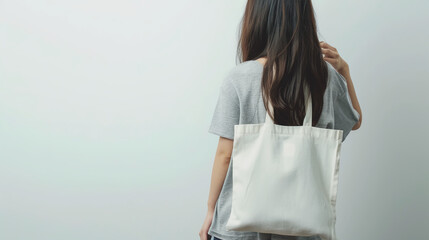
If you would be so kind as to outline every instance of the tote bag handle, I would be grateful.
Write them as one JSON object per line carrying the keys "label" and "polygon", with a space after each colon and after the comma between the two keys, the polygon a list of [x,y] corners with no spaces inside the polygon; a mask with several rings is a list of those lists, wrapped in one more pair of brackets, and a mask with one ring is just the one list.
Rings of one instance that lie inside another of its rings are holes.
{"label": "tote bag handle", "polygon": [[[306,114],[303,122],[303,126],[312,126],[312,104],[311,93],[309,92],[309,88],[307,87],[308,88],[304,88],[304,96],[306,100],[306,107],[305,105],[306,110]],[[269,115],[267,111],[266,115],[265,124],[272,125],[274,125],[274,122]],[[270,101],[268,101],[270,112],[273,112],[272,106]]]}

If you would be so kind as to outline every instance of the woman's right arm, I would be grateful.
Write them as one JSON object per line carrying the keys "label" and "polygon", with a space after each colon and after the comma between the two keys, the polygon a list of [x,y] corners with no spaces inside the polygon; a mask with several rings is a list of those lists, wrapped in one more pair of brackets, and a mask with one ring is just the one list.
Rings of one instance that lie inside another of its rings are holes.
{"label": "woman's right arm", "polygon": [[352,130],[356,130],[359,129],[362,121],[362,113],[356,94],[353,83],[351,79],[349,67],[347,63],[346,64],[342,69],[338,70],[338,72],[342,75],[343,75],[347,82],[347,86],[348,92],[350,96],[354,109],[358,112],[360,116],[359,120],[356,124],[352,129]]}
{"label": "woman's right arm", "polygon": [[324,60],[330,63],[337,71],[340,74],[346,79],[347,87],[348,91],[353,107],[360,115],[359,120],[353,127],[352,130],[356,130],[360,128],[362,120],[362,113],[357,97],[352,80],[350,75],[350,71],[349,67],[347,63],[344,59],[342,59],[338,52],[336,48],[333,47],[327,43],[322,41],[320,44]]}

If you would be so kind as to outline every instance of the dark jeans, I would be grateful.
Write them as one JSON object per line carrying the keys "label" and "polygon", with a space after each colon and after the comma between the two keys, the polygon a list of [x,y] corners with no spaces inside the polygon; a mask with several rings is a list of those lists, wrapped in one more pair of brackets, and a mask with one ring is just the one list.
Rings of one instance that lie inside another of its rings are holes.
{"label": "dark jeans", "polygon": [[[208,240],[223,240],[221,239],[220,239],[214,236],[211,236],[211,239]],[[318,240],[322,239],[318,236],[314,236],[310,239]],[[298,238],[300,238],[299,236]],[[306,238],[308,238],[307,236]]]}
{"label": "dark jeans", "polygon": [[[321,238],[318,236],[314,236],[310,237],[304,237],[308,239],[309,238],[316,240],[320,240]],[[220,239],[214,236],[211,236],[211,239],[208,240],[223,240],[221,239]],[[299,236],[298,238],[300,238]]]}

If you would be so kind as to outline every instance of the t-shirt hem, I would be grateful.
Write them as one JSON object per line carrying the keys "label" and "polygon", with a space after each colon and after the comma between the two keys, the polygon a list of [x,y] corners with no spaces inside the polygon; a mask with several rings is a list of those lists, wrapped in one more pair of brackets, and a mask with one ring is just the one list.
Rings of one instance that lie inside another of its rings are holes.
{"label": "t-shirt hem", "polygon": [[210,133],[232,140],[234,139],[234,136],[220,130],[212,126],[212,127],[209,128],[208,133]]}

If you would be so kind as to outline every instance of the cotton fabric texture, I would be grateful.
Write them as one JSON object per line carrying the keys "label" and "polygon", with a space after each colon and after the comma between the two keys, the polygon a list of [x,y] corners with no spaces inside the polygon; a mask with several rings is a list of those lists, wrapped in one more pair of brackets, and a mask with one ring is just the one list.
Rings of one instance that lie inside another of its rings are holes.
{"label": "cotton fabric texture", "polygon": [[[250,60],[241,63],[233,67],[226,75],[221,84],[217,101],[211,123],[209,127],[208,132],[230,139],[234,139],[234,126],[237,124],[250,124],[265,123],[266,111],[262,101],[262,96],[260,86],[263,68],[262,64],[255,60]],[[315,127],[343,130],[342,141],[343,143],[352,128],[360,118],[359,113],[353,108],[347,88],[347,83],[343,76],[338,73],[328,62],[326,62],[328,69],[328,85],[324,95],[324,104],[321,116]],[[209,234],[218,238],[225,240],[233,240],[237,239],[244,240],[295,239],[300,240],[308,240],[319,239],[318,236],[299,237],[265,233],[253,232],[227,231],[226,224],[231,212],[232,196],[232,176],[233,178],[232,165],[234,160],[232,157],[221,192],[216,204],[212,224],[209,230]]]}

